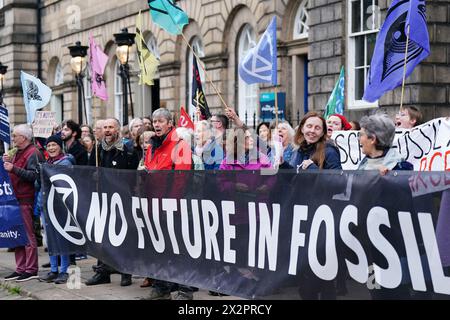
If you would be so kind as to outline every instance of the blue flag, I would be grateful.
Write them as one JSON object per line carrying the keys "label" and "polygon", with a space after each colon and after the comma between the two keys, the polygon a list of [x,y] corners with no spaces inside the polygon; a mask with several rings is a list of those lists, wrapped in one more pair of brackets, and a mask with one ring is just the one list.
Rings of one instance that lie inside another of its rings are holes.
{"label": "blue flag", "polygon": [[256,46],[250,49],[246,56],[244,58],[239,64],[239,75],[247,84],[262,83],[272,83],[272,85],[277,85],[277,48],[276,25],[276,17],[273,17],[267,29]]}
{"label": "blue flag", "polygon": [[406,78],[410,75],[416,66],[418,64],[429,55],[430,51],[429,39],[426,21],[426,15],[425,0],[394,0],[389,9],[384,23],[378,35],[372,60],[368,76],[368,82],[364,94],[363,99],[370,102],[378,100],[385,92],[393,89],[402,84],[407,38],[407,27],[410,27],[409,35],[408,50],[406,60]]}
{"label": "blue flag", "polygon": [[8,144],[11,144],[10,137],[10,124],[9,120],[8,111],[5,105],[1,104],[3,105],[0,105],[0,140]]}
{"label": "blue flag", "polygon": [[149,0],[148,2],[153,22],[157,24],[168,32],[175,35],[182,33],[183,26],[189,23],[189,20],[187,14],[173,3],[173,0]]}
{"label": "blue flag", "polygon": [[22,85],[24,102],[27,115],[27,123],[31,125],[34,120],[36,111],[46,106],[49,102],[51,97],[52,91],[49,87],[44,84],[37,78],[31,75],[21,71],[21,81]]}
{"label": "blue flag", "polygon": [[18,202],[13,192],[11,182],[8,174],[4,168],[3,160],[0,157],[0,248],[13,248],[26,245],[28,242]]}

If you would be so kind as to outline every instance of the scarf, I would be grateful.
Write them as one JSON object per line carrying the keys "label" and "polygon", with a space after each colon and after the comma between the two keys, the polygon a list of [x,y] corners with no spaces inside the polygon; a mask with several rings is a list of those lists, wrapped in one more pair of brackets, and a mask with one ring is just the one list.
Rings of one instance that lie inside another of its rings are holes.
{"label": "scarf", "polygon": [[62,153],[61,152],[58,156],[51,158],[50,157],[47,161],[48,164],[53,164],[58,161],[65,157],[66,156]]}
{"label": "scarf", "polygon": [[123,141],[119,138],[117,141],[110,145],[107,144],[104,138],[101,143],[102,143],[102,148],[107,152],[115,148],[120,151],[123,151],[124,149],[124,145]]}
{"label": "scarf", "polygon": [[361,163],[358,169],[361,170],[378,170],[382,165],[390,170],[391,170],[400,162],[404,161],[404,159],[398,151],[393,148],[391,148],[384,152],[382,156],[375,158],[369,158],[367,155]]}

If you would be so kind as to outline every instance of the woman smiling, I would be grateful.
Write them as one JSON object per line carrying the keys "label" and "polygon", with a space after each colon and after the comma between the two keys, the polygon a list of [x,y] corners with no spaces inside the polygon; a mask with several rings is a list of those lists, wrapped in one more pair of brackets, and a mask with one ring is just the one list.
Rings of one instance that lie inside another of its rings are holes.
{"label": "woman smiling", "polygon": [[342,169],[340,158],[340,154],[337,148],[332,141],[329,141],[327,135],[327,127],[325,119],[315,112],[308,112],[302,120],[294,138],[295,149],[293,150],[292,157],[289,163],[283,160],[280,168],[293,168],[305,170],[308,169]]}

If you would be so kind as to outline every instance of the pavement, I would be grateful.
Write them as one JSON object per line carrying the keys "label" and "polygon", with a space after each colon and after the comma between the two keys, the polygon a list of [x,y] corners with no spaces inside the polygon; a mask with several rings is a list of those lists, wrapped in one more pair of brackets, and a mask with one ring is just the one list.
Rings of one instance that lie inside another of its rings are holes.
{"label": "pavement", "polygon": [[[111,283],[93,286],[87,286],[83,283],[93,275],[92,265],[96,265],[96,259],[92,257],[88,257],[88,259],[77,260],[77,266],[71,266],[69,270],[70,277],[68,283],[57,285],[53,283],[49,283],[41,282],[37,279],[30,280],[25,282],[5,281],[4,277],[15,271],[15,260],[13,252],[7,252],[7,249],[0,249],[0,300],[140,300],[149,294],[151,288],[140,288],[145,277],[133,276],[133,282],[131,286],[123,287],[120,286],[120,274],[115,274],[111,275]],[[207,290],[200,290],[194,293],[194,300],[241,300],[241,298],[232,296],[217,297],[209,295]],[[48,255],[41,246],[39,249],[39,275],[43,276],[51,270],[40,266],[49,261]]]}

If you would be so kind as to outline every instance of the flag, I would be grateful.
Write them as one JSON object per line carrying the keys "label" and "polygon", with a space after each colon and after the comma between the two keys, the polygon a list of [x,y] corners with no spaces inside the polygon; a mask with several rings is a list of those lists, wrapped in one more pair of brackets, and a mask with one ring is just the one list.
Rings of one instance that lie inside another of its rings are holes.
{"label": "flag", "polygon": [[4,168],[4,164],[1,158],[0,159],[0,219],[0,248],[13,248],[26,245],[28,241],[20,209],[19,204],[14,194],[10,177]]}
{"label": "flag", "polygon": [[8,111],[5,105],[1,103],[0,108],[0,140],[9,145],[11,144],[10,137],[10,124],[9,120]]}
{"label": "flag", "polygon": [[173,3],[173,0],[149,0],[148,2],[153,22],[157,24],[168,32],[175,35],[182,33],[183,26],[189,23],[189,20],[187,14]]}
{"label": "flag", "polygon": [[159,65],[159,61],[151,52],[147,46],[142,33],[142,22],[141,11],[140,11],[136,21],[137,50],[139,65],[140,66],[139,85],[144,83],[150,86],[154,84],[153,80],[157,71]]}
{"label": "flag", "polygon": [[418,64],[430,54],[430,47],[426,19],[425,0],[394,0],[391,5],[387,13],[386,19],[378,35],[368,75],[368,82],[365,89],[363,99],[370,102],[378,100],[385,92],[393,89],[402,84],[405,59],[407,36],[407,26],[410,26],[408,47],[406,61],[406,78],[410,75],[416,66]]}
{"label": "flag", "polygon": [[37,78],[25,72],[21,71],[21,81],[23,93],[24,102],[27,115],[27,123],[32,124],[34,120],[35,114],[36,111],[46,106],[49,102],[51,97],[52,91],[49,87],[44,84]]}
{"label": "flag", "polygon": [[180,118],[178,125],[178,127],[182,127],[194,130],[194,124],[189,116],[183,107],[181,107]]}
{"label": "flag", "polygon": [[246,56],[244,58],[239,64],[239,74],[243,81],[248,84],[261,83],[272,83],[272,85],[277,85],[277,48],[276,25],[276,17],[273,17],[267,29],[256,46],[250,49]]}
{"label": "flag", "polygon": [[331,94],[324,112],[324,118],[327,119],[330,115],[335,114],[339,114],[343,115],[344,107],[344,92],[345,86],[344,67],[341,67],[340,75],[333,90]]}
{"label": "flag", "polygon": [[104,101],[108,100],[106,85],[106,81],[104,79],[104,71],[107,65],[108,57],[95,42],[91,33],[90,36],[90,61],[91,83],[92,93],[99,98]]}
{"label": "flag", "polygon": [[201,112],[201,120],[210,119],[211,115],[202,86],[200,75],[198,68],[197,61],[195,55],[193,57],[193,68],[192,91],[192,105],[195,107],[199,107]]}

